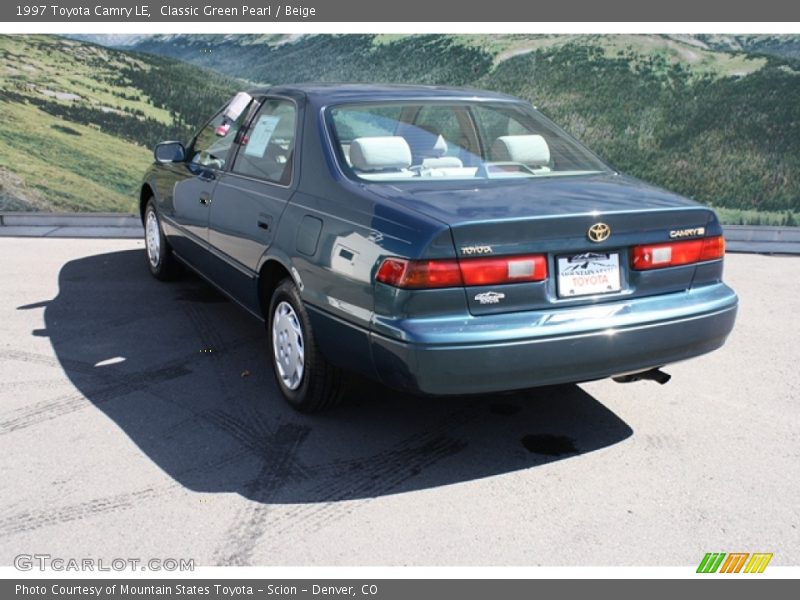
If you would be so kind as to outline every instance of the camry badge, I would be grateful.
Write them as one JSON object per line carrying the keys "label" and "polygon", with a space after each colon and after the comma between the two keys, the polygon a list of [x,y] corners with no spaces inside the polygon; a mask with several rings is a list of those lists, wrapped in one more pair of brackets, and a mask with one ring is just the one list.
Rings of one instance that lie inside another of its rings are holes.
{"label": "camry badge", "polygon": [[611,234],[611,229],[606,223],[596,223],[590,227],[587,232],[587,236],[590,241],[597,243],[602,242],[609,238]]}
{"label": "camry badge", "polygon": [[669,237],[672,239],[690,237],[701,236],[705,235],[705,227],[697,227],[695,228],[691,228],[675,230],[671,230],[669,233]]}
{"label": "camry badge", "polygon": [[473,298],[478,302],[483,305],[490,304],[498,304],[501,300],[505,298],[505,294],[492,291],[487,291],[489,292],[479,293]]}

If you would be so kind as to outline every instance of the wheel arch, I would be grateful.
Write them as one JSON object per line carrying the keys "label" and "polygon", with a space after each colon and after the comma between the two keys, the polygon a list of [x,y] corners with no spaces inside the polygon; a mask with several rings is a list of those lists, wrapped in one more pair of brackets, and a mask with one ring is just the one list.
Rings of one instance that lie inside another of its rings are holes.
{"label": "wheel arch", "polygon": [[142,223],[144,223],[144,219],[146,206],[149,199],[155,197],[155,193],[149,182],[145,182],[142,186],[140,191],[139,204],[139,213]]}
{"label": "wheel arch", "polygon": [[258,272],[257,283],[259,309],[266,322],[269,320],[269,306],[273,293],[283,279],[291,279],[302,291],[302,285],[299,280],[299,276],[294,268],[287,266],[288,261],[281,260],[277,257],[272,256],[264,258]]}

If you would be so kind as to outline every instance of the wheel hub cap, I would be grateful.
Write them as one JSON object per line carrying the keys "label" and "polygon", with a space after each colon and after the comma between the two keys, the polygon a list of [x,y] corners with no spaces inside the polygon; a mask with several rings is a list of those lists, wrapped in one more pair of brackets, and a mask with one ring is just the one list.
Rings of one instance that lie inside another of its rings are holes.
{"label": "wheel hub cap", "polygon": [[297,316],[291,305],[285,301],[279,303],[274,312],[272,324],[272,335],[274,359],[282,382],[289,389],[294,390],[298,388],[302,382],[304,371],[304,342],[302,330]]}
{"label": "wheel hub cap", "polygon": [[160,235],[158,221],[154,212],[151,210],[147,213],[145,234],[146,248],[149,262],[153,268],[158,266],[160,258]]}

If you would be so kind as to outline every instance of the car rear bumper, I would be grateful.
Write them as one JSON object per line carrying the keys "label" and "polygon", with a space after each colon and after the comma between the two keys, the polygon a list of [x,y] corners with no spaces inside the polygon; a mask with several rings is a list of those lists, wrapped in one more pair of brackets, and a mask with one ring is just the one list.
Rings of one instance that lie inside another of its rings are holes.
{"label": "car rear bumper", "polygon": [[371,348],[375,371],[381,380],[394,387],[432,394],[478,393],[518,389],[560,383],[585,381],[639,371],[672,363],[710,352],[723,344],[734,324],[738,300],[733,290],[720,283],[678,293],[599,304],[587,307],[475,317],[390,321],[378,321],[371,335]]}

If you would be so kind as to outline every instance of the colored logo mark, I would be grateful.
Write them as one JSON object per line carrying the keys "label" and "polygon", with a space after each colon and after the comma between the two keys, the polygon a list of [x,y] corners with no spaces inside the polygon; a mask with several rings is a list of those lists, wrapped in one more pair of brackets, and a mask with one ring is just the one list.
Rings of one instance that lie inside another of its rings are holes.
{"label": "colored logo mark", "polygon": [[706,553],[696,570],[697,573],[763,573],[773,556],[773,553]]}

